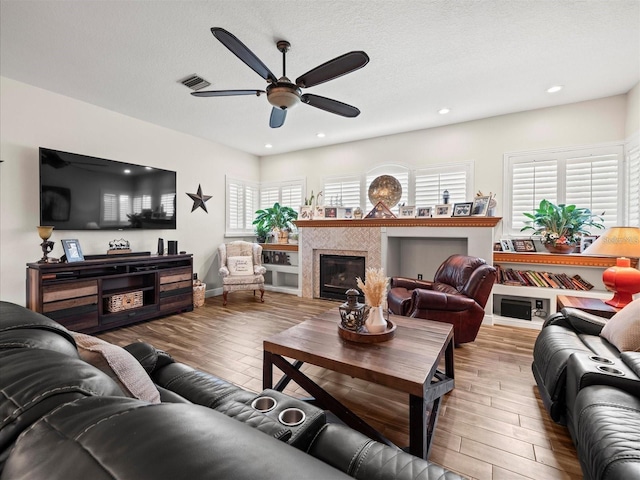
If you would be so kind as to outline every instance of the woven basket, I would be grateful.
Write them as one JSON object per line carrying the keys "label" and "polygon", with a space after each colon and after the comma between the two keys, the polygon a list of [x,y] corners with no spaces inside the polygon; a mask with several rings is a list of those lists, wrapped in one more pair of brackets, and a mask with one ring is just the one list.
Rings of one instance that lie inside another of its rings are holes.
{"label": "woven basket", "polygon": [[109,312],[113,313],[134,308],[143,307],[143,295],[142,291],[135,291],[122,294],[113,295],[113,296],[109,298],[107,309]]}
{"label": "woven basket", "polygon": [[205,298],[206,284],[198,280],[194,281],[193,288],[193,298],[194,306],[199,307],[204,306]]}

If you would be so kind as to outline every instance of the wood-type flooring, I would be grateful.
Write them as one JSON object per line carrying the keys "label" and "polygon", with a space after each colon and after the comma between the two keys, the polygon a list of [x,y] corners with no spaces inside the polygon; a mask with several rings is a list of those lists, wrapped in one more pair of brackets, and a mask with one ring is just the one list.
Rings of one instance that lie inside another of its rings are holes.
{"label": "wood-type flooring", "polygon": [[[482,326],[475,342],[463,345],[455,350],[455,389],[445,397],[441,405],[430,460],[470,478],[484,480],[525,480],[582,479],[581,469],[567,429],[552,422],[543,407],[531,372],[532,350],[538,331],[505,326]],[[264,304],[250,292],[232,292],[226,307],[222,307],[222,296],[207,298],[204,306],[183,314],[170,316],[102,333],[100,338],[122,346],[140,339],[170,353],[176,360],[210,373],[255,392],[262,392],[262,343],[264,338],[337,306],[338,302],[304,298],[266,291]],[[305,365],[301,368],[311,378],[398,445],[408,445],[408,395],[310,365]],[[285,392],[302,398],[307,394],[291,382]]]}

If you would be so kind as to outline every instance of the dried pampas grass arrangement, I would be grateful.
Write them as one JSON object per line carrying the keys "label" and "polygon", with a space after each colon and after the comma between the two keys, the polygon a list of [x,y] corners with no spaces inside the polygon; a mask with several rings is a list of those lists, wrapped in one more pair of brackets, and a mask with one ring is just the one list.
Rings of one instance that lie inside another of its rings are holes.
{"label": "dried pampas grass arrangement", "polygon": [[386,300],[389,283],[389,278],[385,276],[383,269],[367,268],[365,273],[366,285],[360,277],[356,277],[356,282],[358,287],[365,294],[365,303],[373,307],[382,306],[386,304]]}

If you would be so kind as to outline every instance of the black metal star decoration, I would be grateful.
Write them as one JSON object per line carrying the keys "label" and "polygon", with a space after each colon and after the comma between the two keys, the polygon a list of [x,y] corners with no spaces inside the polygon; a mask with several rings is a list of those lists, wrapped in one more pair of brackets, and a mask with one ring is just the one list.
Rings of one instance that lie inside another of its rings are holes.
{"label": "black metal star decoration", "polygon": [[213,197],[206,195],[202,195],[202,191],[200,183],[196,194],[188,193],[187,194],[194,202],[191,212],[195,211],[199,207],[203,209],[207,214],[208,212],[205,203],[207,201]]}

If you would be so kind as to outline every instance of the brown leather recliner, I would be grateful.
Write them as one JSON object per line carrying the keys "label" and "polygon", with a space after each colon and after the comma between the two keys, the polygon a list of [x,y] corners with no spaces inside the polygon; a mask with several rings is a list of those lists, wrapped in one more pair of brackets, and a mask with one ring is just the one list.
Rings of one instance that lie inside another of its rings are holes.
{"label": "brown leather recliner", "polygon": [[400,315],[454,324],[454,341],[456,345],[474,341],[484,317],[484,309],[496,278],[496,270],[480,258],[463,255],[452,255],[438,268],[433,281],[416,280],[403,277],[392,277],[388,297],[388,307],[392,313]]}

